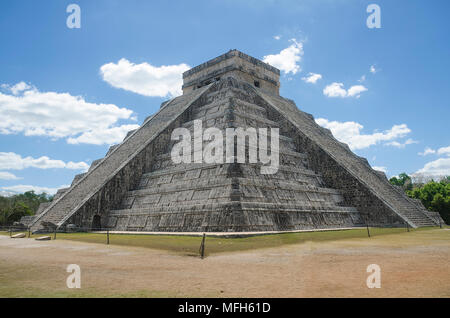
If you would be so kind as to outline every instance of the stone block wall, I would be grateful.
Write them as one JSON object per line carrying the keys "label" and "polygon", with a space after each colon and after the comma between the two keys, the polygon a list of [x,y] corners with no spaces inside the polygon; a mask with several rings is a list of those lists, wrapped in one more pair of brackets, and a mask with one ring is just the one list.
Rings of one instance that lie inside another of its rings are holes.
{"label": "stone block wall", "polygon": [[[327,186],[341,190],[344,198],[344,204],[355,207],[360,213],[363,221],[372,226],[404,226],[406,221],[400,216],[384,201],[366,184],[350,172],[348,167],[343,165],[336,159],[345,157],[348,163],[358,163],[349,165],[358,174],[370,174],[370,181],[385,190],[388,186],[384,177],[372,170],[365,159],[358,157],[349,150],[348,146],[336,141],[329,131],[317,125],[311,115],[302,112],[290,101],[279,97],[263,95],[267,99],[258,102],[266,107],[271,119],[278,122],[282,128],[283,134],[292,138],[298,151],[307,153],[310,168],[322,175],[323,180]],[[293,124],[288,115],[282,114],[272,106],[276,103],[285,111],[292,112],[293,117],[301,115],[301,120],[304,125],[301,130]],[[327,147],[336,151],[334,159],[324,148],[324,144],[317,144],[316,139],[327,140]],[[390,194],[392,199],[402,200],[393,189]],[[427,219],[414,211],[421,219]],[[283,103],[290,104],[288,109]]]}

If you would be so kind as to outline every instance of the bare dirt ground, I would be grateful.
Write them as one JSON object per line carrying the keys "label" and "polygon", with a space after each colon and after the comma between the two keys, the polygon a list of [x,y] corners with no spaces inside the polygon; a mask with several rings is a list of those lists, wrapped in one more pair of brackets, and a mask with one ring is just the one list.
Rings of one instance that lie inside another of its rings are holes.
{"label": "bare dirt ground", "polygon": [[[340,240],[325,242],[313,242],[247,251],[211,255],[204,259],[145,248],[106,245],[59,240],[40,242],[30,239],[11,239],[6,236],[0,236],[0,297],[19,297],[24,296],[39,297],[70,296],[83,297],[100,296],[201,297],[450,297],[450,229],[435,229],[415,233],[395,234],[363,239]],[[67,264],[78,264],[81,268],[81,289],[75,290],[66,288]],[[381,289],[370,289],[366,287],[367,266],[374,263],[381,267]]]}

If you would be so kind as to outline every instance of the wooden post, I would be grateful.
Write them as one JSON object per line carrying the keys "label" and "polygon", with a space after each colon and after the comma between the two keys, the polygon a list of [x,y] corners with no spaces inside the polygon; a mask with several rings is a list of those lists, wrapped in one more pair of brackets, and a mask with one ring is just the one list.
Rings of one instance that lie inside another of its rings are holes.
{"label": "wooden post", "polygon": [[205,241],[206,235],[207,234],[203,233],[202,242],[200,247],[200,251],[201,259],[205,258],[204,257],[205,245]]}
{"label": "wooden post", "polygon": [[107,244],[108,246],[110,241],[109,238],[109,229],[107,229]]}

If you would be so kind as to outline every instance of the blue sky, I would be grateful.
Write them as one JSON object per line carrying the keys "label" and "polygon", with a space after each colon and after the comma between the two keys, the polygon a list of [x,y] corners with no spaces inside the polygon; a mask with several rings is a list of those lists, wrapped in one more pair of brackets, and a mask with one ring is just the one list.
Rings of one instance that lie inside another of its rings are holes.
{"label": "blue sky", "polygon": [[[3,0],[0,8],[0,192],[20,192],[31,189],[52,192],[57,188],[70,184],[75,174],[83,172],[93,160],[103,157],[110,145],[119,142],[127,131],[142,123],[145,118],[156,111],[161,103],[179,93],[181,72],[226,52],[230,49],[238,49],[254,57],[268,61],[281,69],[281,95],[294,100],[299,108],[314,115],[320,124],[331,129],[336,137],[348,143],[357,154],[366,157],[373,166],[386,171],[391,176],[404,172],[431,176],[450,174],[450,130],[448,126],[450,115],[450,40],[448,42],[450,1],[403,0],[387,1],[337,0],[275,1],[264,0],[153,1],[117,1],[111,0],[81,1],[43,1]],[[81,9],[81,29],[68,29],[66,7],[75,2]],[[367,5],[377,3],[381,10],[381,29],[366,27]]]}

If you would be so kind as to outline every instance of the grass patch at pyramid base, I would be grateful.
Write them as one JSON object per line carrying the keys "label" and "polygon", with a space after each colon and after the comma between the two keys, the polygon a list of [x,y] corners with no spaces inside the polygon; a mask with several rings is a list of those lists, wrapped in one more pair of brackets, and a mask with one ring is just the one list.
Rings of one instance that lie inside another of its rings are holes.
{"label": "grass patch at pyramid base", "polygon": [[[233,252],[264,248],[268,248],[286,245],[303,243],[309,241],[329,241],[345,239],[357,239],[368,238],[368,233],[366,228],[356,228],[358,229],[340,230],[335,230],[311,232],[286,233],[233,238],[221,237],[206,237],[206,245],[205,256],[221,253]],[[112,245],[149,248],[167,251],[190,256],[198,256],[202,238],[198,236],[180,235],[156,235],[134,234],[117,234],[109,233],[109,243]],[[90,243],[107,244],[107,233],[56,233],[56,240],[70,240]],[[425,231],[434,228],[429,228],[409,229],[409,233],[406,228],[369,228],[369,232],[371,237],[393,234],[410,233]],[[47,234],[31,234],[31,238],[39,237]],[[10,235],[9,232],[0,232],[0,235]],[[49,234],[53,238],[53,234]]]}

